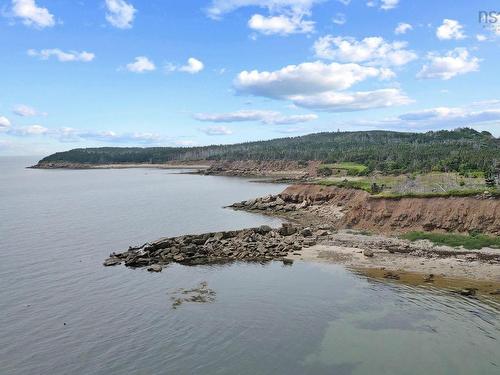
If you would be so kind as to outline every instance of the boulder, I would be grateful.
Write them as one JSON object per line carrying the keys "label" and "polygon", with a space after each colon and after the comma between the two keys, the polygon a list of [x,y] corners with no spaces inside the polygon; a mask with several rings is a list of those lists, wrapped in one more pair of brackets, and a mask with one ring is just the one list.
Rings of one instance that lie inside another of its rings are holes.
{"label": "boulder", "polygon": [[158,264],[153,264],[155,265],[151,265],[147,270],[150,272],[161,272],[162,270],[162,266]]}
{"label": "boulder", "polygon": [[309,228],[305,228],[301,231],[301,235],[305,237],[309,237],[313,234],[311,229]]}
{"label": "boulder", "polygon": [[284,236],[289,236],[294,234],[297,232],[297,228],[293,227],[291,224],[287,223],[283,223],[281,228],[279,229],[279,233]]}
{"label": "boulder", "polygon": [[106,259],[103,264],[105,266],[113,266],[121,264],[121,259],[113,257],[109,257],[111,258]]}
{"label": "boulder", "polygon": [[265,235],[266,234],[270,233],[272,230],[271,226],[263,225],[258,228],[256,228],[255,232],[261,234]]}
{"label": "boulder", "polygon": [[363,251],[363,255],[367,257],[372,257],[374,256],[374,252],[370,249],[366,249]]}

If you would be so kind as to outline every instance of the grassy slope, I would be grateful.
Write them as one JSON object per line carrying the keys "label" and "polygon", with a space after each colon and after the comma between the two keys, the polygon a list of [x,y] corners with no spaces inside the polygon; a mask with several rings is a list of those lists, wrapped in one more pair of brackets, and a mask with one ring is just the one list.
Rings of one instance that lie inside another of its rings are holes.
{"label": "grassy slope", "polygon": [[437,245],[444,245],[454,247],[458,247],[462,246],[467,249],[480,249],[485,247],[496,248],[500,249],[500,237],[493,237],[480,234],[466,235],[447,233],[417,232],[409,232],[402,236],[404,238],[412,241],[421,240],[428,240]]}

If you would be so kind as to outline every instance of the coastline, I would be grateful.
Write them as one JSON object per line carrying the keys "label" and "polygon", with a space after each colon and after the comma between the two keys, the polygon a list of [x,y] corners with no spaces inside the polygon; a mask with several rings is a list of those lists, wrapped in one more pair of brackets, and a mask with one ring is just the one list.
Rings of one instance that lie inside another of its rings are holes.
{"label": "coastline", "polygon": [[[430,285],[446,287],[458,293],[469,296],[478,293],[500,299],[500,250],[491,248],[476,250],[433,245],[429,240],[410,241],[395,237],[397,231],[385,234],[383,230],[374,234],[346,225],[345,218],[349,218],[349,207],[339,204],[338,199],[345,204],[360,197],[348,195],[353,193],[344,189],[317,187],[310,185],[292,185],[279,195],[259,198],[233,204],[229,208],[254,212],[282,218],[288,221],[280,228],[272,228],[265,226],[240,230],[165,238],[120,252],[111,254],[103,265],[110,266],[122,264],[128,267],[147,267],[150,272],[159,272],[170,263],[192,265],[239,261],[263,262],[281,261],[288,266],[298,261],[336,263],[371,277]],[[496,200],[487,204],[498,204]]]}
{"label": "coastline", "polygon": [[165,169],[191,169],[204,170],[210,168],[210,164],[190,163],[163,163],[159,164],[147,163],[127,163],[105,164],[94,164],[72,163],[48,163],[40,164],[41,163],[26,168],[35,169],[64,169],[75,170],[98,169],[129,169],[142,168]]}
{"label": "coastline", "polygon": [[[280,260],[287,264],[300,261],[336,263],[371,277],[454,288],[465,288],[472,283],[481,293],[496,296],[500,290],[500,250],[494,249],[468,250],[434,245],[428,241],[411,242],[394,237],[400,233],[415,228],[427,231],[435,229],[448,231],[478,229],[478,220],[472,220],[474,208],[479,212],[478,205],[489,206],[495,217],[497,199],[467,198],[383,199],[371,200],[368,193],[359,190],[303,184],[311,176],[305,171],[271,163],[191,163],[142,164],[84,164],[62,163],[39,165],[34,168],[53,169],[123,169],[130,168],[195,169],[198,174],[258,178],[260,182],[284,182],[295,183],[279,195],[262,197],[232,204],[228,208],[247,211],[282,218],[288,222],[282,229],[252,228],[241,231],[210,233],[196,236],[188,235],[157,241],[114,254],[104,264],[108,266],[122,264],[132,267],[147,267],[152,271],[158,272],[171,261],[186,264],[203,264],[216,262]],[[163,258],[154,256],[155,247],[165,241],[178,250],[175,254]],[[463,215],[457,222],[450,218],[454,213],[450,210],[454,205],[463,210],[467,202],[471,207],[467,221]],[[411,215],[411,211],[426,212],[426,205],[432,207],[433,215],[420,224]],[[498,227],[497,220],[493,217],[483,221],[494,224],[480,230],[493,231]],[[439,218],[440,205],[448,207],[446,213]],[[207,251],[205,243],[208,239],[211,243]],[[269,233],[273,237],[271,242],[266,237]],[[245,244],[250,237],[250,248]],[[243,251],[231,251],[243,247]],[[400,216],[394,218],[394,211]],[[230,251],[223,252],[228,246]],[[465,221],[469,227],[464,227]]]}

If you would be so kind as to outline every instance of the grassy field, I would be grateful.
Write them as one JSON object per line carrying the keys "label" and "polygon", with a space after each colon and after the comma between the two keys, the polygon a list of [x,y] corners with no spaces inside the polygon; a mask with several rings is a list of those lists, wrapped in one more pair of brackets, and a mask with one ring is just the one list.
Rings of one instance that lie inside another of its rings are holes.
{"label": "grassy field", "polygon": [[377,196],[389,198],[412,197],[466,196],[476,195],[488,190],[492,195],[499,196],[499,188],[488,188],[485,183],[485,179],[475,175],[472,177],[463,176],[456,173],[433,172],[427,174],[405,175],[380,175],[382,174],[367,176],[352,175],[344,176],[324,176],[315,182],[327,186],[336,186],[361,189],[372,193],[371,188],[374,183],[383,190]]}
{"label": "grassy field", "polygon": [[364,173],[369,168],[366,166],[361,164],[350,162],[341,162],[343,163],[321,164],[318,169],[320,173],[325,172],[337,170],[341,170],[346,171],[347,175],[354,176],[360,175]]}
{"label": "grassy field", "polygon": [[480,249],[486,247],[500,249],[500,237],[489,236],[481,234],[462,235],[458,234],[449,234],[426,232],[420,232],[417,231],[404,234],[402,238],[412,241],[421,240],[428,240],[437,245],[445,245],[453,247],[458,247],[462,246],[467,249]]}

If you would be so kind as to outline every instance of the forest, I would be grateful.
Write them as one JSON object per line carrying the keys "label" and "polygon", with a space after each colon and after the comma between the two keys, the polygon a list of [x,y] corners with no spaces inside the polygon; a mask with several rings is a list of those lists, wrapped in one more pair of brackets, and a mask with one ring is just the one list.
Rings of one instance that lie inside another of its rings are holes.
{"label": "forest", "polygon": [[166,163],[174,161],[217,160],[290,160],[302,162],[317,160],[326,163],[335,163],[350,162],[367,166],[366,173],[377,171],[393,174],[415,172],[424,173],[434,171],[467,173],[482,172],[488,174],[500,165],[500,139],[485,131],[481,132],[468,128],[460,128],[453,130],[444,130],[419,133],[383,131],[333,132],[318,133],[302,136],[226,145],[217,145],[198,147],[152,147],[146,148],[112,147],[75,149],[50,155],[41,160],[39,164],[60,162],[86,164],[145,163]]}

